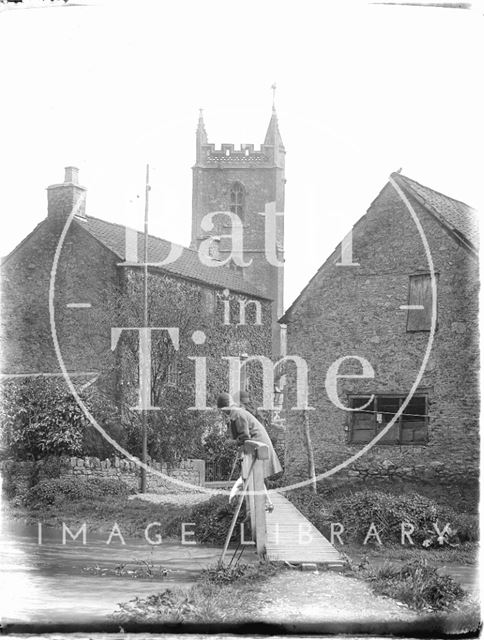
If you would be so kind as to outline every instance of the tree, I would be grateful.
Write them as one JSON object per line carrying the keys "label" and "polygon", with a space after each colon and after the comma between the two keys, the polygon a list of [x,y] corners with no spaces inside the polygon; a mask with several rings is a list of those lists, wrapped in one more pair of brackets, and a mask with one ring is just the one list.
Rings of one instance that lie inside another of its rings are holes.
{"label": "tree", "polygon": [[77,455],[82,453],[83,433],[86,423],[84,415],[72,396],[66,390],[65,385],[56,380],[41,378],[18,381],[10,381],[3,383],[0,410],[2,426],[2,447],[8,456],[20,460],[37,460],[52,455]]}
{"label": "tree", "polygon": [[[148,454],[155,459],[173,462],[200,452],[202,436],[210,420],[206,412],[188,410],[194,401],[194,380],[193,365],[186,356],[191,355],[190,346],[193,331],[202,329],[206,320],[200,312],[202,293],[199,286],[184,280],[177,280],[161,273],[149,273],[148,290],[149,327],[178,327],[180,338],[180,349],[175,348],[167,332],[151,331],[151,405],[158,408],[147,412]],[[126,448],[134,455],[141,456],[142,432],[142,412],[134,408],[139,404],[139,333],[135,331],[122,331],[115,349],[106,348],[101,357],[101,373],[96,385],[98,390],[114,400],[118,407],[126,439]],[[106,303],[97,312],[96,327],[143,327],[143,283],[141,270],[131,270],[126,275],[124,286],[109,292]]]}

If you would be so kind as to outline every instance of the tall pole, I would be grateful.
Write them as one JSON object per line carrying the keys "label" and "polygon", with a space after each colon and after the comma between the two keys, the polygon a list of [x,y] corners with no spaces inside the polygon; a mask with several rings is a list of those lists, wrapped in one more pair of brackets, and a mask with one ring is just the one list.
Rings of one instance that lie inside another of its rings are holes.
{"label": "tall pole", "polygon": [[[144,233],[144,251],[143,304],[143,326],[147,329],[149,320],[148,305],[148,222],[149,200],[149,193],[150,189],[149,180],[149,164],[146,164],[145,202]],[[147,457],[147,410],[142,408],[142,458],[143,466],[141,470],[141,493],[146,493],[146,483],[147,475],[146,471]]]}
{"label": "tall pole", "polygon": [[305,408],[303,411],[304,432],[304,436],[308,459],[308,474],[311,479],[311,485],[313,493],[317,494],[317,489],[315,467],[314,456],[310,432],[310,425],[308,412]]}

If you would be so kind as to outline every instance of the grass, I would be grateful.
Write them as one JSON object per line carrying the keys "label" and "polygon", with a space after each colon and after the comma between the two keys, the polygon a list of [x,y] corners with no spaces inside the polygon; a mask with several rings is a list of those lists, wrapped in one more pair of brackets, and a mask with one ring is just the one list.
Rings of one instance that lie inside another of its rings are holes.
{"label": "grass", "polygon": [[[35,505],[28,507],[15,501],[5,503],[5,511],[6,517],[24,520],[28,524],[42,522],[45,526],[60,527],[64,521],[69,526],[80,525],[85,522],[89,531],[101,533],[109,533],[112,529],[114,522],[118,524],[123,534],[130,537],[142,537],[147,524],[154,522],[160,522],[162,536],[168,538],[165,534],[169,522],[176,518],[183,519],[183,515],[189,513],[188,508],[166,503],[157,505],[145,501],[134,499],[129,500],[127,496],[102,496],[95,499],[82,498],[76,500],[66,499],[60,500],[50,505]],[[172,540],[180,539],[173,533]]]}
{"label": "grass", "polygon": [[261,563],[257,565],[240,565],[230,568],[220,568],[216,566],[204,571],[196,584],[188,590],[182,588],[168,589],[144,598],[136,598],[126,603],[120,604],[113,616],[120,623],[133,622],[139,623],[160,622],[221,623],[225,622],[242,623],[256,619],[262,597],[265,581],[283,569],[269,563]]}
{"label": "grass", "polygon": [[[197,583],[189,589],[178,588],[168,589],[144,598],[137,598],[119,605],[112,617],[122,625],[129,623],[189,623],[212,624],[223,623],[238,624],[257,621],[260,611],[260,605],[272,595],[268,580],[288,570],[269,563],[260,563],[256,565],[240,565],[230,568],[213,567],[203,572]],[[441,576],[422,559],[398,567],[388,563],[376,571],[363,567],[352,566],[352,576],[367,581],[376,594],[398,600],[414,610],[427,616],[432,615],[442,628],[454,628],[458,631],[477,628],[479,624],[479,608],[477,603],[466,597],[465,591],[450,576]],[[294,600],[305,598],[303,581],[300,590],[294,594]]]}
{"label": "grass", "polygon": [[449,575],[442,576],[438,574],[436,568],[430,566],[426,560],[421,558],[401,565],[397,565],[387,562],[376,571],[365,569],[361,570],[365,579],[369,582],[374,592],[397,600],[418,611],[426,610],[431,611],[439,611],[452,609],[457,602],[464,600],[466,593],[462,587]]}
{"label": "grass", "polygon": [[339,551],[354,561],[360,561],[366,557],[369,562],[374,561],[378,562],[385,560],[399,563],[412,561],[421,558],[425,558],[431,566],[441,566],[445,564],[476,565],[478,560],[479,547],[477,543],[467,542],[456,547],[444,546],[424,549],[420,546],[404,546],[397,544],[389,544],[381,546],[375,545],[364,545],[353,543],[335,546]]}
{"label": "grass", "polygon": [[[161,535],[168,540],[181,541],[182,522],[194,523],[195,541],[204,544],[223,545],[236,507],[235,503],[230,505],[226,496],[214,496],[207,501],[203,495],[198,503],[183,504],[183,496],[180,496],[181,504],[164,503],[155,504],[135,498],[125,484],[117,480],[82,480],[69,478],[43,480],[22,495],[12,498],[7,504],[7,517],[20,518],[29,523],[41,522],[45,525],[57,527],[65,523],[71,526],[86,524],[89,530],[104,533],[110,532],[116,521],[125,536],[136,537],[143,536],[148,523],[160,522]],[[241,523],[246,511],[242,508],[238,516]],[[237,525],[235,537],[239,535],[240,530]]]}

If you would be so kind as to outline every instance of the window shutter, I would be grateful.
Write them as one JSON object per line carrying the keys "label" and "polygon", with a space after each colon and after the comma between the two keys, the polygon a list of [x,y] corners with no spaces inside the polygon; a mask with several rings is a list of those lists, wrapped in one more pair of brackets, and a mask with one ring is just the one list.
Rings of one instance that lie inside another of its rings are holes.
{"label": "window shutter", "polygon": [[[376,414],[381,416],[381,422],[376,424],[378,432],[382,431],[394,417],[398,411],[400,406],[400,397],[377,397],[377,405]],[[382,444],[391,444],[399,442],[399,423],[398,419],[385,435],[378,441]]]}
{"label": "window shutter", "polygon": [[407,319],[407,331],[430,331],[432,320],[432,291],[430,274],[423,274],[410,276],[409,285],[409,306],[422,306],[422,309],[409,309]]}
{"label": "window shutter", "polygon": [[[363,411],[361,412],[356,411],[352,413],[352,424],[351,443],[356,444],[361,444],[370,442],[373,438],[375,434],[375,424],[373,411],[374,409],[374,401]],[[352,398],[352,408],[357,408],[363,406],[370,399],[367,397]]]}
{"label": "window shutter", "polygon": [[402,416],[402,443],[411,443],[415,444],[422,443],[426,443],[428,439],[427,432],[427,426],[428,422],[427,413],[427,402],[425,397],[413,397],[408,404]]}

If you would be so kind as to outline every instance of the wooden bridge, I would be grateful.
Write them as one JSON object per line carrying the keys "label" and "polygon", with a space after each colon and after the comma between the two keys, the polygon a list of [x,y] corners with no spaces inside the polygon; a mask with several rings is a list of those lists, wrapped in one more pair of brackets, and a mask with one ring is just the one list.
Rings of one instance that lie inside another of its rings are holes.
{"label": "wooden bridge", "polygon": [[[341,567],[343,562],[337,550],[307,518],[286,498],[282,494],[275,491],[270,491],[267,499],[264,485],[263,462],[268,456],[268,446],[258,442],[249,440],[244,443],[244,452],[242,462],[243,491],[239,498],[238,503],[226,541],[220,562],[223,563],[242,504],[245,500],[250,519],[252,535],[259,557],[275,562],[287,562],[291,564],[310,565],[323,565],[328,568]],[[274,507],[272,512],[266,511],[266,502],[269,497]]]}

